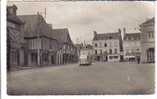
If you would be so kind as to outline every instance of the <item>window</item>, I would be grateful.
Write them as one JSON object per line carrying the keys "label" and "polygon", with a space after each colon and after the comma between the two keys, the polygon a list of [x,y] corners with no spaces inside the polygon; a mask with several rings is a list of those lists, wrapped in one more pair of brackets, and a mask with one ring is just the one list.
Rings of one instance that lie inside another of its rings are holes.
{"label": "window", "polygon": [[110,56],[108,57],[111,59],[114,57]]}
{"label": "window", "polygon": [[109,53],[112,54],[112,49],[111,50],[110,48]]}
{"label": "window", "polygon": [[105,42],[104,47],[107,47],[107,44]]}
{"label": "window", "polygon": [[152,33],[152,38],[154,38],[154,33]]}
{"label": "window", "polygon": [[95,43],[95,47],[97,47],[97,43]]}
{"label": "window", "polygon": [[119,56],[114,56],[115,59],[119,58],[117,57]]}
{"label": "window", "polygon": [[100,50],[100,54],[102,54],[102,50]]}
{"label": "window", "polygon": [[154,38],[154,33],[150,32],[152,33],[148,33],[149,38]]}
{"label": "window", "polygon": [[107,51],[104,51],[104,54],[107,54]]}
{"label": "window", "polygon": [[149,38],[151,38],[151,33],[148,33]]}
{"label": "window", "polygon": [[97,50],[95,50],[95,54],[97,54]]}
{"label": "window", "polygon": [[115,49],[115,54],[117,54],[117,49]]}

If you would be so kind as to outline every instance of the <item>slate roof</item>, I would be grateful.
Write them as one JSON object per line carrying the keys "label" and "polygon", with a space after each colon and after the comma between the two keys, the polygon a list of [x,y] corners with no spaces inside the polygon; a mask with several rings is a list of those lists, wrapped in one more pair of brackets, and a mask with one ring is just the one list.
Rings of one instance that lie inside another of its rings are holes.
{"label": "slate roof", "polygon": [[141,38],[141,33],[140,32],[138,33],[126,33],[124,36],[124,40],[128,40],[128,38],[134,38],[130,40],[140,40]]}
{"label": "slate roof", "polygon": [[23,24],[25,23],[21,20],[20,19],[18,16],[14,15],[7,15],[7,21],[9,21],[13,22],[17,24]]}
{"label": "slate roof", "polygon": [[25,35],[23,36],[28,37],[43,36],[48,36],[49,37],[52,31],[50,26],[45,22],[44,18],[40,15],[22,15],[20,16],[19,16],[21,20],[23,20],[25,22],[24,29]]}
{"label": "slate roof", "polygon": [[59,42],[62,43],[66,43],[73,44],[73,43],[70,37],[69,32],[67,28],[64,28],[60,29],[52,29],[51,37],[55,39]]}
{"label": "slate roof", "polygon": [[150,19],[149,19],[141,24],[140,26],[144,26],[150,24],[154,24],[155,22],[155,18],[154,17]]}
{"label": "slate roof", "polygon": [[94,40],[102,40],[115,39],[120,39],[121,37],[121,33],[117,32],[113,33],[109,33],[97,34],[96,34],[93,39]]}

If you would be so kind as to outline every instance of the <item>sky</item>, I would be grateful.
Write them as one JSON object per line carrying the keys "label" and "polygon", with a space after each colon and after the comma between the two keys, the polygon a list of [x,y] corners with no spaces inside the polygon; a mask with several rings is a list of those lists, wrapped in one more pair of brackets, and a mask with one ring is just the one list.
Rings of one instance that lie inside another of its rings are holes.
{"label": "sky", "polygon": [[[8,6],[14,4],[18,7],[17,14],[20,15],[37,14],[37,12],[40,12],[45,18],[47,22],[48,23],[52,24],[53,29],[54,28],[68,28],[70,35],[71,38],[74,43],[78,43],[82,42],[91,43],[91,42],[93,38],[93,31],[97,31],[99,33],[117,32],[119,28],[121,29],[125,27],[127,32],[134,32],[138,31],[139,27],[140,24],[149,19],[155,16],[155,9],[154,2],[142,1],[144,2],[124,1],[109,1],[111,2],[103,1],[96,1],[90,2],[92,1],[72,2],[21,2],[15,2],[11,1],[13,2],[8,2]],[[46,9],[46,18],[45,15],[45,7]]]}

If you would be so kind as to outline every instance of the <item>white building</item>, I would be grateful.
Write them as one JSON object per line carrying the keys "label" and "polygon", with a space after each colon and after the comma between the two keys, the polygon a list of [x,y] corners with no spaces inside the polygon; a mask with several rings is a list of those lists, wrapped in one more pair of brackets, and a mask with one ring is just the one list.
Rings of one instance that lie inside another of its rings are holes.
{"label": "white building", "polygon": [[124,35],[123,44],[124,54],[124,58],[126,61],[130,61],[128,60],[133,61],[137,61],[137,58],[140,58],[141,52],[141,42],[140,41],[141,37],[141,33],[140,32],[136,33],[126,33],[125,31]]}
{"label": "white building", "polygon": [[121,53],[123,49],[122,46],[122,42],[121,31],[119,28],[119,31],[114,33],[109,33],[97,34],[97,32],[94,32],[93,44],[94,52],[95,60],[98,61],[105,61],[114,62],[119,61],[123,58],[122,57]]}
{"label": "white building", "polygon": [[155,27],[154,29],[155,25],[155,19],[153,16],[153,18],[146,21],[140,25],[140,31],[142,32],[141,35],[141,45],[142,49],[141,56],[141,62],[144,63],[154,63],[155,61]]}

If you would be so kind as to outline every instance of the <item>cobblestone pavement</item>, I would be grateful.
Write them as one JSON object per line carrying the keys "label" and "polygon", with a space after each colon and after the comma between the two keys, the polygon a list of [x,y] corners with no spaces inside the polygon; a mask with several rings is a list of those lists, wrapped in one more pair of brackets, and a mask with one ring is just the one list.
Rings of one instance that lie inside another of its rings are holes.
{"label": "cobblestone pavement", "polygon": [[71,64],[63,66],[59,66],[40,68],[36,68],[27,70],[23,70],[11,72],[9,72],[7,76],[9,77],[7,79],[8,83],[7,85],[8,89],[8,94],[13,95],[68,95],[80,95],[101,94],[150,94],[154,93],[154,73],[155,65],[153,64],[139,64],[117,63],[93,63],[92,65],[86,66],[80,66],[77,64]]}

